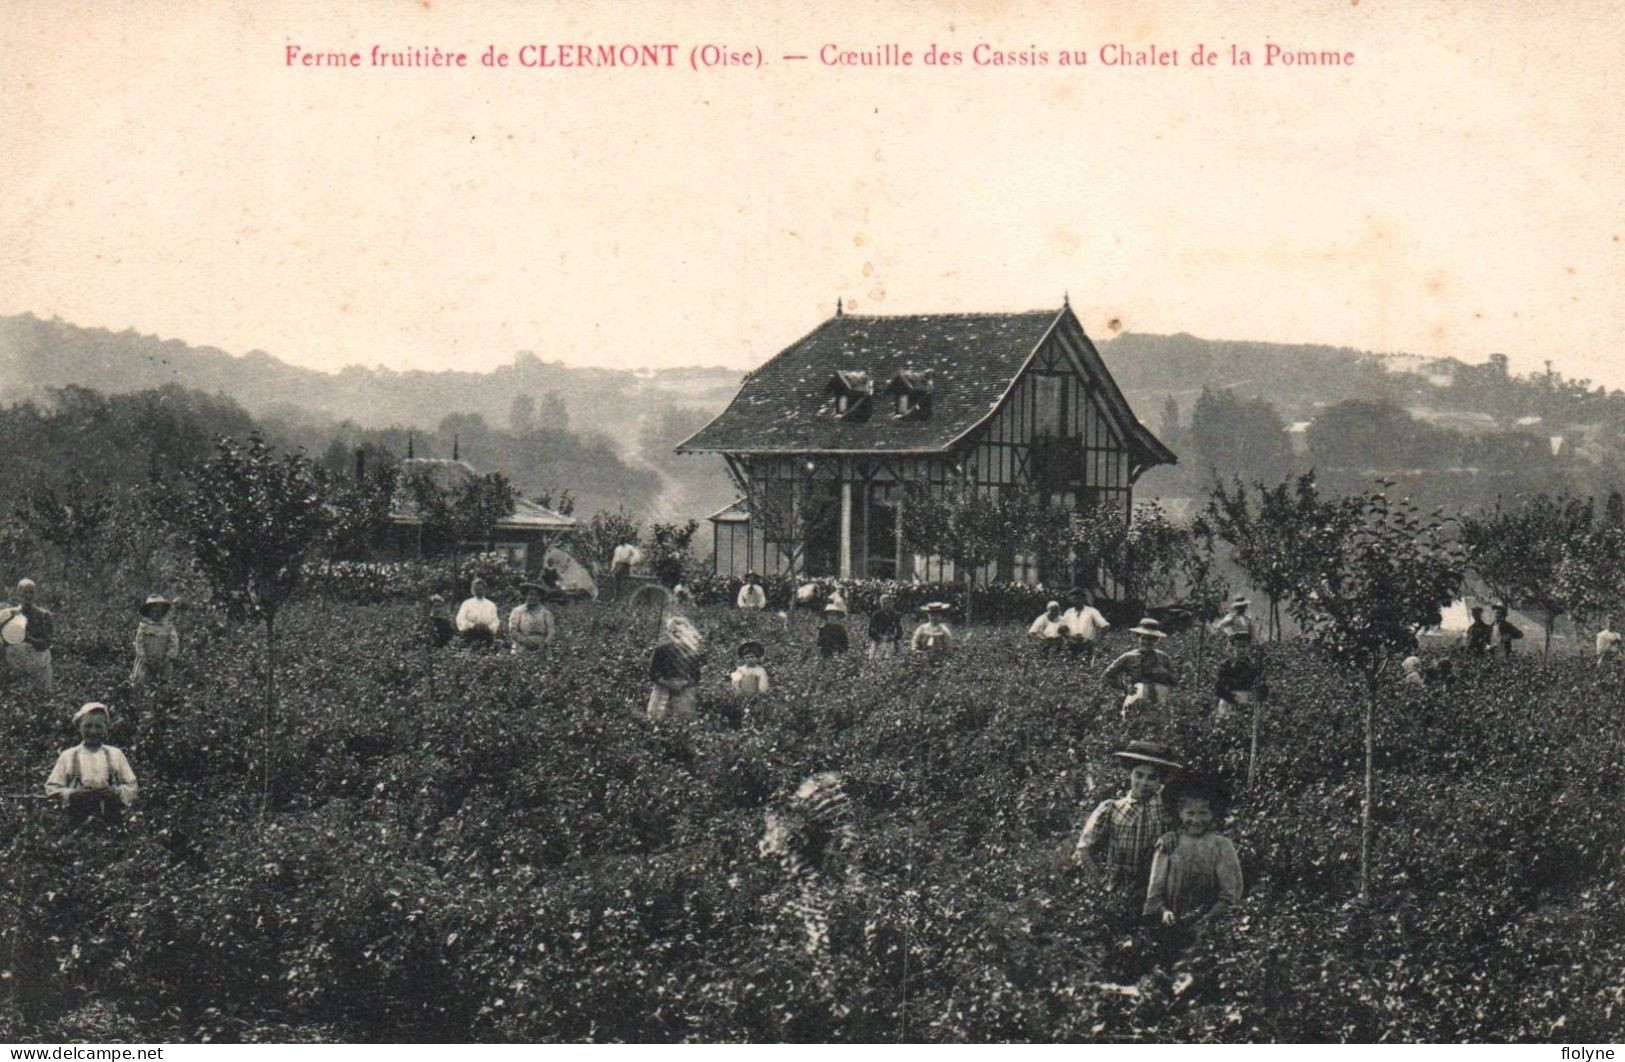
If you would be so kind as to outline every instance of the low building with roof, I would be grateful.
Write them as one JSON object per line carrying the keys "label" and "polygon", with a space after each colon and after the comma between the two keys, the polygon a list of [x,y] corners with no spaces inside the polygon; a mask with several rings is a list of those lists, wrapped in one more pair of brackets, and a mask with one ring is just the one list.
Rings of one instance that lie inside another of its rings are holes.
{"label": "low building with roof", "polygon": [[[1178,460],[1137,418],[1068,303],[1056,311],[886,316],[844,314],[838,303],[836,314],[748,375],[727,409],[675,449],[682,454],[721,454],[742,497],[710,518],[714,531],[713,558],[719,574],[792,573],[797,575],[942,580],[956,577],[948,561],[915,555],[904,538],[902,511],[910,487],[941,490],[960,482],[993,499],[1004,489],[1034,487],[1048,503],[1075,509],[1106,503],[1130,512],[1134,482],[1146,469]],[[1011,554],[986,574],[1029,581],[1068,582],[1074,573],[1039,573],[1033,559]]]}
{"label": "low building with roof", "polygon": [[[390,508],[389,527],[383,547],[385,553],[398,557],[420,556],[424,553],[423,531],[425,521],[416,501],[411,483],[414,478],[426,477],[443,493],[450,497],[481,474],[471,465],[460,459],[408,457],[400,462],[399,475]],[[532,572],[541,569],[546,548],[577,527],[577,520],[520,496],[512,513],[497,520],[491,538],[486,541],[461,543],[466,549],[501,552],[515,565]]]}

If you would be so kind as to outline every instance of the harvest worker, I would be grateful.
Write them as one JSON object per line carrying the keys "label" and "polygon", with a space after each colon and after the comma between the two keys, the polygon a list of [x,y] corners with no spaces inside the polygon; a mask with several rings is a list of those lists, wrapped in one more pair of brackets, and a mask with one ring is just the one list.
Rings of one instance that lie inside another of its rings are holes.
{"label": "harvest worker", "polygon": [[1199,929],[1219,919],[1241,901],[1243,889],[1242,872],[1233,842],[1213,830],[1228,810],[1229,792],[1219,779],[1203,776],[1172,778],[1160,794],[1167,813],[1178,817],[1179,832],[1160,839],[1153,856],[1143,914],[1168,928]]}
{"label": "harvest worker", "polygon": [[1064,643],[1066,631],[1058,601],[1052,600],[1047,603],[1045,611],[1036,618],[1028,628],[1029,636],[1038,640],[1045,649],[1052,650]]}
{"label": "harvest worker", "polygon": [[1157,798],[1163,784],[1182,767],[1168,746],[1150,741],[1133,741],[1112,756],[1127,769],[1129,790],[1124,797],[1103,801],[1088,817],[1073,853],[1073,861],[1100,884],[1106,917],[1120,926],[1136,921],[1146,899],[1154,851],[1160,838],[1175,827],[1175,815]]}
{"label": "harvest worker", "polygon": [[135,657],[129,680],[132,685],[140,685],[151,679],[164,682],[169,677],[173,662],[179,652],[178,632],[171,620],[172,602],[157,594],[148,596],[138,610],[140,617],[134,643]]}
{"label": "harvest worker", "polygon": [[1409,655],[1401,661],[1402,673],[1401,683],[1408,688],[1425,688],[1427,683],[1423,671],[1421,658],[1415,655]]}
{"label": "harvest worker", "polygon": [[1226,718],[1238,705],[1249,705],[1267,698],[1267,686],[1262,661],[1253,648],[1251,634],[1238,634],[1229,639],[1230,654],[1218,669],[1215,686],[1218,701],[1215,714],[1218,719]]}
{"label": "harvest worker", "polygon": [[824,622],[818,631],[817,642],[820,655],[826,659],[846,653],[849,648],[849,638],[846,626],[846,613],[843,607],[832,601],[824,607]]}
{"label": "harvest worker", "polygon": [[765,649],[761,641],[747,640],[738,647],[738,667],[730,674],[730,682],[734,690],[747,697],[769,693],[771,689],[768,674],[762,664],[765,657]]}
{"label": "harvest worker", "polygon": [[747,572],[744,578],[744,582],[736,598],[736,604],[739,609],[744,610],[758,611],[766,608],[767,602],[765,591],[761,584],[761,576],[754,572]]}
{"label": "harvest worker", "polygon": [[1062,616],[1062,621],[1068,640],[1068,647],[1075,654],[1092,659],[1099,637],[1112,626],[1094,605],[1091,592],[1082,586],[1071,589],[1068,598],[1070,606]]}
{"label": "harvest worker", "polygon": [[508,637],[514,653],[545,650],[553,639],[555,626],[553,613],[544,604],[545,591],[543,585],[533,582],[524,582],[519,587],[525,594],[524,603],[512,609],[508,621]]}
{"label": "harvest worker", "polygon": [[869,617],[867,634],[869,639],[868,654],[870,659],[890,658],[897,654],[901,639],[901,618],[896,609],[896,596],[891,594],[883,594],[879,600],[879,606]]}
{"label": "harvest worker", "polygon": [[1492,627],[1483,620],[1483,607],[1476,605],[1470,609],[1471,621],[1464,635],[1465,645],[1470,655],[1479,656],[1484,654],[1492,645]]}
{"label": "harvest worker", "polygon": [[944,602],[930,602],[920,607],[924,619],[916,628],[911,637],[911,651],[931,655],[943,655],[952,648],[953,635],[945,620],[952,606]]}
{"label": "harvest worker", "polygon": [[48,691],[53,685],[53,668],[51,642],[54,631],[54,620],[50,611],[34,603],[37,592],[37,583],[24,577],[17,585],[19,605],[0,610],[0,638],[4,639],[6,664],[9,670]]}
{"label": "harvest worker", "polygon": [[1172,686],[1176,684],[1171,658],[1156,645],[1167,636],[1156,619],[1146,618],[1130,631],[1138,637],[1138,648],[1123,654],[1111,663],[1103,674],[1103,682],[1108,685],[1121,684],[1127,692],[1121,708],[1125,719],[1129,708],[1145,703],[1159,704],[1165,701]]}
{"label": "harvest worker", "polygon": [[44,786],[47,796],[61,796],[68,811],[70,825],[76,826],[93,816],[109,824],[116,824],[121,818],[123,809],[134,803],[137,793],[136,778],[125,756],[119,749],[104,744],[110,721],[110,710],[101,702],[91,702],[82,706],[72,717],[81,734],[81,743],[61,752]]}
{"label": "harvest worker", "polygon": [[1602,627],[1596,637],[1596,665],[1600,669],[1619,656],[1619,647],[1622,637],[1620,633],[1614,630],[1615,616],[1611,613],[1606,616]]}
{"label": "harvest worker", "polygon": [[1492,644],[1500,648],[1505,656],[1510,657],[1512,653],[1512,643],[1523,638],[1523,632],[1508,619],[1508,608],[1506,604],[1498,602],[1493,606],[1494,621],[1491,625],[1491,636]]}
{"label": "harvest worker", "polygon": [[442,648],[449,644],[456,636],[456,628],[450,607],[443,595],[436,593],[430,596],[427,605],[427,620],[429,637],[434,648]]}
{"label": "harvest worker", "polygon": [[702,666],[703,639],[694,624],[683,616],[672,616],[666,620],[664,640],[653,651],[649,672],[652,685],[647,711],[649,719],[657,722],[669,718],[677,722],[685,722],[693,718]]}
{"label": "harvest worker", "polygon": [[457,632],[467,646],[491,647],[500,631],[500,622],[497,607],[486,595],[487,585],[484,579],[476,578],[471,582],[471,596],[460,605],[455,621]]}
{"label": "harvest worker", "polygon": [[630,577],[633,566],[641,562],[643,554],[634,541],[626,541],[616,546],[612,554],[611,564],[614,593],[613,599],[618,602],[621,598],[626,582]]}
{"label": "harvest worker", "polygon": [[1211,628],[1213,633],[1235,638],[1239,636],[1251,638],[1253,634],[1253,624],[1247,612],[1250,603],[1247,598],[1238,596],[1230,603],[1230,612],[1216,621]]}

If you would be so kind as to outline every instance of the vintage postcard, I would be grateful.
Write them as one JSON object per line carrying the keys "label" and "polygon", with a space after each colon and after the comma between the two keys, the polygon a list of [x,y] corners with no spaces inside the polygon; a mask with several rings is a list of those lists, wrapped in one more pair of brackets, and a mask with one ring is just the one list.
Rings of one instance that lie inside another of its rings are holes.
{"label": "vintage postcard", "polygon": [[1549,1043],[1590,1062],[1625,1029],[1619,737],[1625,596],[1625,97],[1619,12],[1601,0],[1176,2],[300,0],[0,4],[0,1039],[20,1045],[506,1043]]}

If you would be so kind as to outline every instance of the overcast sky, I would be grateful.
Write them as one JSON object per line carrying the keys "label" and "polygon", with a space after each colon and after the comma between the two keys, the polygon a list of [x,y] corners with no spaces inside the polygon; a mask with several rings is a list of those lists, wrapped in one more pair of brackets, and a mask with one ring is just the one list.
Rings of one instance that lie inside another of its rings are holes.
{"label": "overcast sky", "polygon": [[[1625,135],[1625,30],[1611,2],[1399,3],[1359,0],[1193,4],[1124,2],[876,4],[347,2],[71,4],[6,0],[0,24],[0,309],[274,355],[302,366],[488,369],[523,349],[570,363],[623,367],[757,364],[831,315],[838,295],[858,314],[1057,308],[1066,292],[1087,328],[1328,344],[1478,359],[1503,350],[1525,371],[1550,358],[1563,372],[1625,387]],[[577,43],[675,43],[678,69],[482,69],[483,50]],[[287,44],[318,52],[435,46],[470,53],[467,70],[287,68]],[[910,69],[830,68],[818,60],[824,45],[870,50],[891,42],[916,53]],[[763,52],[765,68],[692,72],[687,50],[706,42]],[[1261,67],[1265,44],[1353,53],[1350,68]],[[1178,49],[1178,67],[1103,67],[1102,45]],[[1050,65],[1026,69],[975,66],[974,47],[1048,52]],[[919,60],[931,43],[965,54],[959,69],[926,68]],[[1217,69],[1189,65],[1197,41],[1220,54]],[[1081,70],[1057,66],[1062,48],[1089,53]],[[1232,43],[1253,52],[1252,68],[1228,65]]]}

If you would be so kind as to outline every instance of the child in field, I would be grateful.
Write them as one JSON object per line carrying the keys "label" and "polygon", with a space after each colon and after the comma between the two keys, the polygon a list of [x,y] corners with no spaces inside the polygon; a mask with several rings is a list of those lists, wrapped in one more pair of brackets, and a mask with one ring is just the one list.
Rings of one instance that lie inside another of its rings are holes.
{"label": "child in field", "polygon": [[868,654],[870,659],[889,658],[896,655],[901,639],[901,618],[896,610],[896,597],[887,593],[880,598],[878,608],[870,614],[868,625]]}
{"label": "child in field", "polygon": [[739,646],[738,655],[739,666],[730,674],[731,686],[743,696],[752,697],[769,693],[771,689],[768,674],[762,664],[765,657],[765,648],[760,641],[749,640],[744,642]]}
{"label": "child in field", "polygon": [[122,751],[103,743],[110,725],[110,710],[101,702],[90,702],[81,707],[72,718],[83,739],[80,744],[63,751],[58,758],[45,785],[46,795],[61,797],[68,811],[70,826],[76,826],[92,818],[100,818],[104,824],[115,825],[121,820],[123,809],[134,803],[138,789],[135,775]]}
{"label": "child in field", "polygon": [[1164,788],[1162,799],[1170,814],[1178,814],[1179,831],[1160,840],[1153,857],[1143,913],[1166,927],[1200,928],[1214,922],[1240,902],[1243,890],[1242,873],[1233,843],[1213,830],[1228,805],[1228,792],[1217,779],[1200,776],[1177,778]]}
{"label": "child in field", "polygon": [[648,718],[655,723],[669,718],[679,723],[693,719],[697,698],[697,688],[701,675],[703,641],[697,628],[684,616],[672,616],[665,622],[665,639],[653,651],[650,668],[651,692],[647,707]]}
{"label": "child in field", "polygon": [[820,655],[826,659],[846,653],[849,648],[849,638],[846,626],[846,614],[845,609],[832,600],[824,609],[824,622],[819,629],[817,642]]}
{"label": "child in field", "polygon": [[1164,782],[1181,767],[1169,746],[1149,741],[1133,741],[1112,756],[1129,771],[1129,792],[1123,797],[1104,801],[1089,815],[1075,848],[1072,861],[1099,881],[1108,918],[1123,925],[1134,922],[1147,894],[1154,850],[1158,839],[1173,829],[1176,821],[1172,812],[1157,798]]}
{"label": "child in field", "polygon": [[173,662],[179,651],[178,633],[171,619],[172,603],[159,595],[150,595],[139,608],[140,617],[134,643],[135,657],[129,681],[132,685],[141,685],[150,680],[165,681],[170,676]]}

